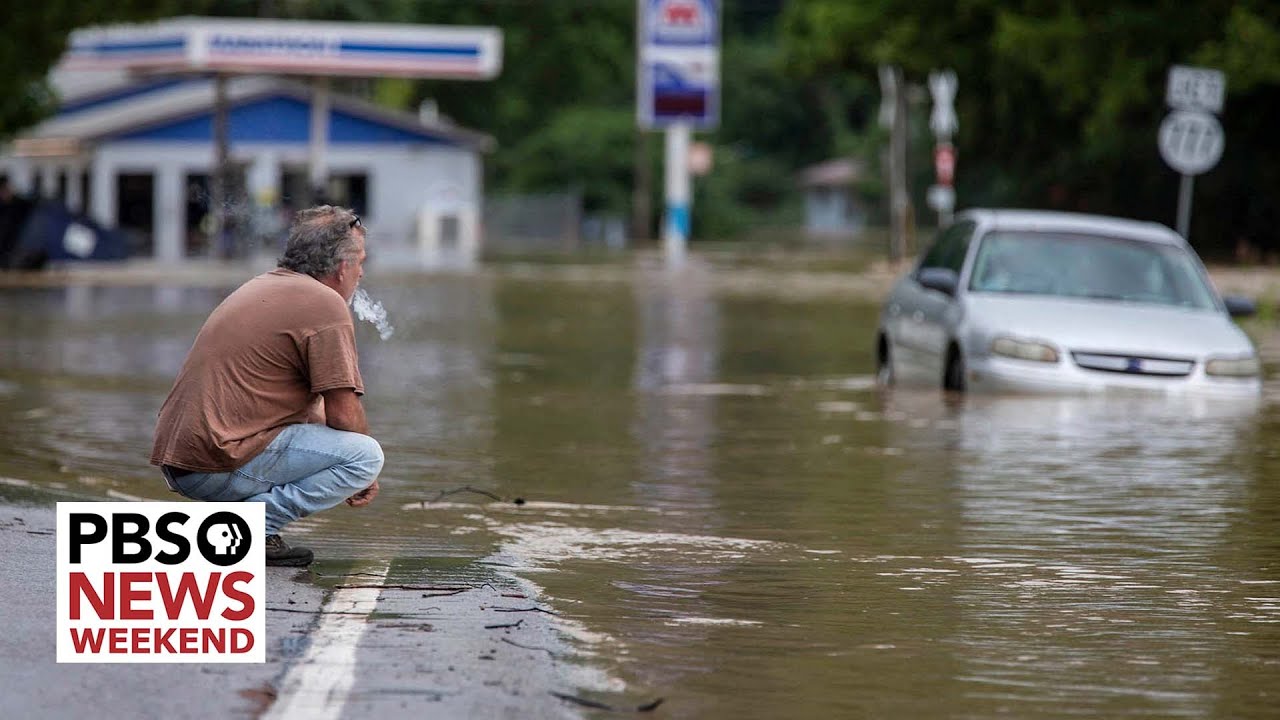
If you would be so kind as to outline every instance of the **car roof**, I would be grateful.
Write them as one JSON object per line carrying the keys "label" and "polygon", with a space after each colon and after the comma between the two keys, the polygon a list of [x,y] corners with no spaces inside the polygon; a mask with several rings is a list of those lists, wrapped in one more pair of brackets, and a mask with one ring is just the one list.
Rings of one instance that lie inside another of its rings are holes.
{"label": "car roof", "polygon": [[1012,209],[972,209],[961,212],[957,218],[974,220],[989,230],[1023,230],[1088,233],[1123,237],[1166,244],[1185,245],[1185,240],[1163,224],[1108,216],[1051,211]]}

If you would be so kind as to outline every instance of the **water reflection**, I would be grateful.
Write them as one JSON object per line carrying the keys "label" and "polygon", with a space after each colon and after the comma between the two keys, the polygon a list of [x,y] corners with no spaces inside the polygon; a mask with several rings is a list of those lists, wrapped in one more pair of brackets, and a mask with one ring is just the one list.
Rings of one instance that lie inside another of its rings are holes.
{"label": "water reflection", "polygon": [[[954,477],[947,486],[957,513],[952,554],[890,571],[906,588],[943,593],[954,607],[949,642],[962,649],[956,671],[957,695],[966,711],[1053,715],[1067,701],[1073,711],[1108,717],[1150,712],[1163,716],[1211,716],[1219,684],[1243,651],[1264,659],[1264,646],[1230,639],[1256,632],[1238,619],[1258,610],[1248,597],[1257,572],[1222,563],[1232,524],[1247,508],[1252,479],[1236,460],[1260,415],[1260,403],[1175,398],[969,398],[947,405],[925,395],[900,394],[887,405],[907,417],[955,427],[954,432],[902,432],[907,453],[944,452]],[[1263,622],[1280,622],[1275,612]]]}
{"label": "water reflection", "polygon": [[0,402],[0,422],[6,430],[0,438],[0,450],[8,473],[65,487],[87,487],[124,496],[162,497],[154,488],[136,486],[140,478],[154,478],[146,464],[155,414],[205,314],[222,295],[217,291],[195,288],[107,288],[75,285],[63,288],[2,291],[0,369],[18,389]]}
{"label": "water reflection", "polygon": [[716,382],[719,344],[717,304],[711,298],[709,273],[704,262],[693,259],[678,268],[642,268],[634,286],[640,324],[633,384],[637,391],[636,439],[643,449],[632,486],[641,503],[695,510],[711,508],[716,482],[709,450],[715,435],[715,396],[705,390]]}
{"label": "water reflection", "polygon": [[[735,621],[717,616],[717,610],[703,599],[704,589],[721,583],[718,575],[755,552],[748,546],[735,547],[737,556],[698,561],[690,546],[709,542],[682,535],[695,530],[707,536],[722,532],[716,497],[719,487],[712,447],[717,435],[715,394],[705,391],[716,383],[720,342],[717,303],[711,298],[709,272],[704,263],[694,259],[677,268],[642,268],[635,284],[636,303],[641,320],[633,382],[636,392],[635,440],[642,449],[631,486],[637,503],[679,511],[647,542],[654,548],[633,577],[615,579],[616,588],[624,592],[621,605],[640,622],[631,630],[649,645],[683,649],[664,652],[670,664],[646,680],[656,686],[670,686],[680,673],[702,670],[683,666],[678,660],[691,648],[705,642],[707,635],[701,623]],[[674,554],[669,548],[686,548]]]}
{"label": "water reflection", "polygon": [[99,384],[134,383],[141,379],[161,384],[172,380],[205,315],[227,292],[204,288],[97,287],[85,285],[41,290],[4,290],[0,296],[7,307],[2,317],[6,331],[0,339],[0,366],[10,372],[18,370],[41,374],[73,376],[86,381],[99,380]]}

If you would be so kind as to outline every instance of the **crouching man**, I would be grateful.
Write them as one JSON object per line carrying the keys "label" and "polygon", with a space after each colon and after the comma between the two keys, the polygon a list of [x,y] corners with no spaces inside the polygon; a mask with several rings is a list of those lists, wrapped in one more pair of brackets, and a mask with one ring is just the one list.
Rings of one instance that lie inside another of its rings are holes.
{"label": "crouching man", "polygon": [[287,545],[279,534],[287,523],[345,502],[355,508],[369,504],[378,493],[377,478],[385,460],[379,443],[370,437],[361,400],[364,390],[358,364],[353,322],[348,305],[363,274],[365,232],[357,215],[344,208],[321,206],[300,212],[291,228],[285,252],[276,269],[249,280],[215,308],[202,327],[159,414],[151,463],[159,466],[171,490],[196,500],[261,502],[265,504],[266,565],[305,566],[314,559],[311,550]]}

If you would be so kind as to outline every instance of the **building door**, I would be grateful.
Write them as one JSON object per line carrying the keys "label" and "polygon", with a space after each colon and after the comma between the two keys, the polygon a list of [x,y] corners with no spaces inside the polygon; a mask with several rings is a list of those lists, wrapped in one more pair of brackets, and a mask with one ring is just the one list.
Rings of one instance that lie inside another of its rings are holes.
{"label": "building door", "polygon": [[154,173],[122,173],[117,176],[117,224],[127,237],[129,257],[154,257]]}

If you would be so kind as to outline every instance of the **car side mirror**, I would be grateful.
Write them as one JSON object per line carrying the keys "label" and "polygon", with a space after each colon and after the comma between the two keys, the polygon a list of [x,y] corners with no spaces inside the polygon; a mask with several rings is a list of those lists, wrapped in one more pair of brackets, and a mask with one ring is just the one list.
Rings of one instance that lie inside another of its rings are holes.
{"label": "car side mirror", "polygon": [[1253,316],[1257,311],[1256,303],[1251,299],[1246,297],[1230,295],[1222,298],[1224,304],[1230,316],[1234,318],[1241,318]]}
{"label": "car side mirror", "polygon": [[954,297],[958,287],[958,276],[956,272],[948,268],[936,267],[926,267],[920,269],[917,275],[917,282],[924,287]]}

